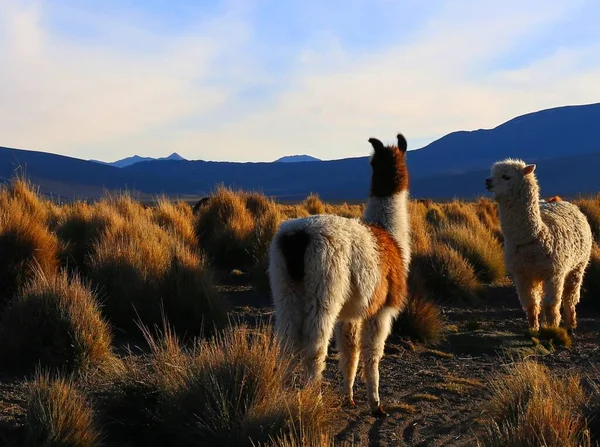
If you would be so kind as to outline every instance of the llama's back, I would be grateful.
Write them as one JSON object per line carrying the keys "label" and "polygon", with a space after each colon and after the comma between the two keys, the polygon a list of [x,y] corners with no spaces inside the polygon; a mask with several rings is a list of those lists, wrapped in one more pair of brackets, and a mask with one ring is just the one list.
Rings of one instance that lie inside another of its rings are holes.
{"label": "llama's back", "polygon": [[593,242],[593,238],[590,226],[587,219],[577,206],[569,202],[563,201],[558,202],[544,203],[540,206],[542,220],[549,229],[549,235],[551,239],[553,255],[560,256],[567,263],[574,266],[587,261],[589,258]]}

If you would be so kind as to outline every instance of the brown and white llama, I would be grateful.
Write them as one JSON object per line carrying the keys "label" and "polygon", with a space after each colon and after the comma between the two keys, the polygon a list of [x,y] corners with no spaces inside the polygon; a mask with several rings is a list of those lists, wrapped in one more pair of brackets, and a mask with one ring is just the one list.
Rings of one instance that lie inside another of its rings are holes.
{"label": "brown and white llama", "polygon": [[321,381],[329,342],[335,332],[348,403],[354,406],[353,389],[360,354],[363,360],[369,406],[375,415],[385,415],[379,396],[379,364],[384,352],[384,345],[396,316],[404,309],[407,298],[407,277],[411,254],[408,209],[408,174],[405,158],[408,143],[400,133],[397,145],[384,146],[382,142],[374,138],[369,139],[374,151],[370,161],[372,172],[370,196],[362,219],[353,219],[332,215],[319,215],[289,220],[282,223],[273,239],[270,249],[269,274],[275,308],[275,330],[278,338],[292,346],[302,357],[309,380]]}

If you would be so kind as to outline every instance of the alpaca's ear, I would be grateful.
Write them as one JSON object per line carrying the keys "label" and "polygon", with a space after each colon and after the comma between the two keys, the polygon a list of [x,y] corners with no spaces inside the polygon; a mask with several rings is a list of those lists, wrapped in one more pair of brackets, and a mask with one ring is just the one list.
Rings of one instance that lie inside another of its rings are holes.
{"label": "alpaca's ear", "polygon": [[405,137],[400,133],[397,135],[398,143],[398,147],[402,152],[406,152],[407,150],[407,141]]}
{"label": "alpaca's ear", "polygon": [[368,140],[370,144],[371,143],[375,151],[376,152],[381,150],[385,148],[384,147],[383,143],[379,140],[375,138],[371,138]]}
{"label": "alpaca's ear", "polygon": [[528,175],[534,172],[536,165],[535,164],[531,164],[526,166],[523,168],[523,173],[524,175]]}

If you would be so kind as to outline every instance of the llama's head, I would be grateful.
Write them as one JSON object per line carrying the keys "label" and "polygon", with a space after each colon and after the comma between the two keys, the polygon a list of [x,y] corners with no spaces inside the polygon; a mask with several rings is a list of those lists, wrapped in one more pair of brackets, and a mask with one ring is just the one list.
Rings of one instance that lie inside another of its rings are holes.
{"label": "llama's head", "polygon": [[407,148],[407,142],[405,138],[402,134],[397,134],[397,145],[385,145],[379,140],[371,137],[368,141],[372,144],[374,151],[370,161],[372,169],[371,188],[371,195],[375,197],[389,197],[395,194],[408,189],[408,172],[405,160]]}
{"label": "llama's head", "polygon": [[493,193],[496,199],[512,198],[522,194],[523,191],[532,189],[536,183],[535,177],[533,173],[536,167],[535,163],[528,165],[522,160],[508,159],[494,163],[491,169],[491,177],[486,178],[486,186],[487,190]]}

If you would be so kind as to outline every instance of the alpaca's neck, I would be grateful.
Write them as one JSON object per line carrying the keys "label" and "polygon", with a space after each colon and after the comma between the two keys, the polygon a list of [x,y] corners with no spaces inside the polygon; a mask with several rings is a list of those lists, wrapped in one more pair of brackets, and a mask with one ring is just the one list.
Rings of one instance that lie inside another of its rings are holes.
{"label": "alpaca's neck", "polygon": [[531,242],[532,239],[537,237],[544,227],[541,217],[539,199],[539,190],[536,184],[530,184],[524,189],[518,197],[499,199],[499,215],[501,224],[505,239],[510,241],[514,244],[525,244]]}
{"label": "alpaca's neck", "polygon": [[363,218],[364,222],[379,224],[389,232],[396,240],[401,249],[405,264],[408,268],[411,254],[410,247],[410,223],[408,209],[409,194],[407,190],[403,190],[388,197],[369,197],[364,213]]}

